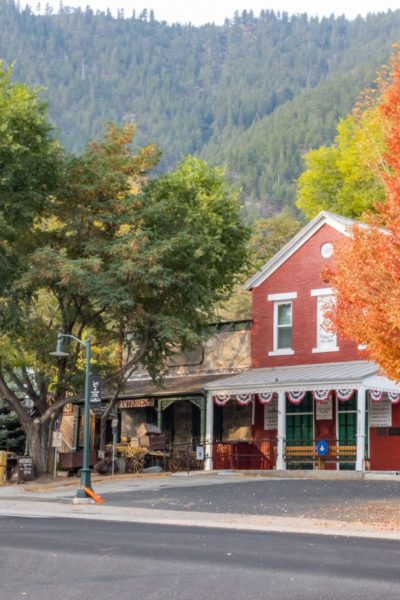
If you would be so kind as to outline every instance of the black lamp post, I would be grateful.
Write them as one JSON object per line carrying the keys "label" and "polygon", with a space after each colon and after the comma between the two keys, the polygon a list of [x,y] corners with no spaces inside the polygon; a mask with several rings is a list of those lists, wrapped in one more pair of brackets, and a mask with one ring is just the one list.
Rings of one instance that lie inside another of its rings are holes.
{"label": "black lamp post", "polygon": [[[84,400],[84,431],[83,442],[84,446],[83,453],[83,467],[81,473],[80,481],[81,485],[91,490],[92,489],[91,480],[91,471],[89,465],[90,428],[90,397],[89,393],[90,381],[90,354],[91,350],[89,337],[84,341],[70,334],[66,334],[58,332],[56,351],[49,354],[61,358],[68,356],[70,354],[63,351],[63,338],[69,338],[74,340],[78,343],[85,347],[86,364],[85,377]],[[76,498],[85,499],[89,497],[81,486],[76,493]]]}

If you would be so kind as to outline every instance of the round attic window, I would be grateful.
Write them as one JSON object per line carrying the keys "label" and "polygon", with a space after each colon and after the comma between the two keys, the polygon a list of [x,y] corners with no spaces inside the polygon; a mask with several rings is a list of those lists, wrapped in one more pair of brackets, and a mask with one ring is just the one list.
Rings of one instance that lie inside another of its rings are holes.
{"label": "round attic window", "polygon": [[321,247],[321,254],[323,258],[328,258],[332,257],[334,250],[333,244],[330,242],[326,242],[328,243],[324,243]]}

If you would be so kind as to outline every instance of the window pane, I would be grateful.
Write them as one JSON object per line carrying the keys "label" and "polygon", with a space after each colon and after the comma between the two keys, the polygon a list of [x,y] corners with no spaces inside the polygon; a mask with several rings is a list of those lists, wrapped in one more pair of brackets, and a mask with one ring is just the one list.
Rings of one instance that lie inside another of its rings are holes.
{"label": "window pane", "polygon": [[292,328],[290,327],[279,327],[277,331],[278,333],[278,346],[277,344],[278,349],[291,349],[292,339]]}
{"label": "window pane", "polygon": [[292,307],[291,303],[286,303],[288,304],[279,304],[278,307],[278,326],[285,325],[291,325],[292,323]]}

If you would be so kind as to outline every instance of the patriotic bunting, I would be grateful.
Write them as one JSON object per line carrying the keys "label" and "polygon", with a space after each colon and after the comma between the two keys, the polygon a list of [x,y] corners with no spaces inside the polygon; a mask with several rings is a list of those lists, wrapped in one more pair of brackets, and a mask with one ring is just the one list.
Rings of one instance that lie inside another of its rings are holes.
{"label": "patriotic bunting", "polygon": [[337,389],[336,392],[337,397],[340,401],[345,402],[349,401],[353,395],[355,391],[355,389],[347,388],[340,388],[342,389]]}
{"label": "patriotic bunting", "polygon": [[388,392],[388,397],[393,404],[397,404],[400,400],[400,393],[394,392]]}
{"label": "patriotic bunting", "polygon": [[219,394],[221,395],[217,395],[213,396],[213,400],[216,405],[221,407],[226,405],[230,399],[230,395],[228,394]]}
{"label": "patriotic bunting", "polygon": [[370,398],[372,402],[377,403],[381,401],[383,396],[384,392],[381,391],[377,389],[370,389],[369,392]]}
{"label": "patriotic bunting", "polygon": [[252,400],[252,394],[250,393],[242,393],[244,394],[239,394],[235,396],[234,397],[238,403],[238,404],[242,406],[246,406],[250,404]]}
{"label": "patriotic bunting", "polygon": [[269,404],[273,399],[275,395],[275,392],[265,392],[263,393],[259,393],[258,396],[258,400],[262,405]]}
{"label": "patriotic bunting", "polygon": [[297,405],[301,403],[306,394],[306,391],[290,391],[292,392],[287,392],[287,397],[289,401],[293,404]]}
{"label": "patriotic bunting", "polygon": [[327,403],[329,400],[330,389],[321,389],[319,390],[314,390],[313,392],[313,396],[315,400],[322,404],[323,403]]}

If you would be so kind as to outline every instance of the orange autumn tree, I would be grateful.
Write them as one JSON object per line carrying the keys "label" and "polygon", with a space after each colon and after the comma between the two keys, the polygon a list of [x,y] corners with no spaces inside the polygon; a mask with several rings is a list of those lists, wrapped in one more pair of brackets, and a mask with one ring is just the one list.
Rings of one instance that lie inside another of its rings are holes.
{"label": "orange autumn tree", "polygon": [[390,79],[381,81],[376,106],[381,119],[384,133],[385,151],[383,158],[381,172],[385,190],[385,200],[375,204],[376,213],[366,215],[364,225],[354,225],[350,236],[338,247],[330,281],[337,294],[336,306],[331,312],[330,316],[338,332],[364,346],[366,357],[376,362],[384,373],[395,380],[400,381],[400,54],[396,54],[391,64]]}

